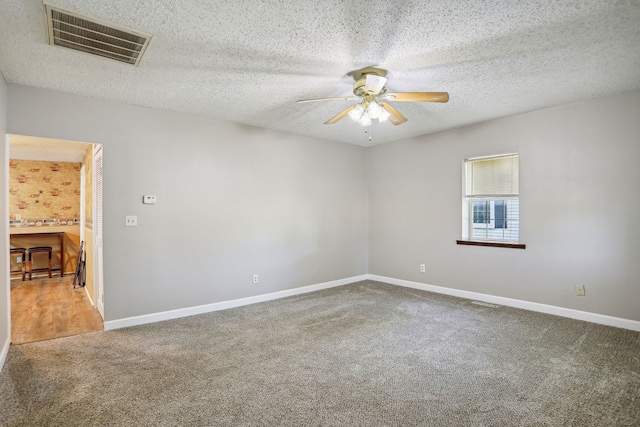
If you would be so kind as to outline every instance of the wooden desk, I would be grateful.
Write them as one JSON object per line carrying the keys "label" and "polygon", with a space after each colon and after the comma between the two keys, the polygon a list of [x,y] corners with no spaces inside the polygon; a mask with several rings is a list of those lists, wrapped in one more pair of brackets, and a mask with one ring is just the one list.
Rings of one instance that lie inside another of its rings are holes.
{"label": "wooden desk", "polygon": [[45,231],[40,228],[22,228],[18,229],[15,229],[10,229],[10,240],[14,240],[22,238],[41,237],[56,237],[59,239],[60,251],[60,276],[63,277],[64,275],[64,259],[65,255],[64,246],[64,231]]}

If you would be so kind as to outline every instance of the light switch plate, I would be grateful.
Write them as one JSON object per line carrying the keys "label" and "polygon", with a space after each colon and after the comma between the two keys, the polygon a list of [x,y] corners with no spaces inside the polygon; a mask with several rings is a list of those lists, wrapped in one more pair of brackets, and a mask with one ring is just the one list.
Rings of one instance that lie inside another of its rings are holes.
{"label": "light switch plate", "polygon": [[156,204],[156,196],[154,195],[144,195],[143,198],[143,204]]}
{"label": "light switch plate", "polygon": [[129,227],[132,226],[137,226],[137,216],[126,216],[125,219],[125,226]]}

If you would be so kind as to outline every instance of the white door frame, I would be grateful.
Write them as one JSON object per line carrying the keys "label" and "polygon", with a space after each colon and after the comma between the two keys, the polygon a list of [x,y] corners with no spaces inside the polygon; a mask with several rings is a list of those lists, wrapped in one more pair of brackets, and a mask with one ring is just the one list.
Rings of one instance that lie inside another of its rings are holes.
{"label": "white door frame", "polygon": [[5,293],[5,297],[7,305],[7,312],[1,315],[6,317],[6,322],[7,328],[6,333],[8,337],[6,343],[0,342],[0,369],[3,368],[9,349],[9,344],[11,340],[11,320],[10,271],[9,250],[10,246],[9,211],[9,190],[10,186],[9,179],[9,135],[5,134],[4,140],[1,141],[1,148],[4,152],[4,161],[2,165],[2,174],[4,174],[4,181],[5,185],[3,189],[4,198],[3,203],[5,211],[0,217],[6,219],[0,226],[4,228],[4,235],[5,237],[1,243],[5,249],[5,254],[0,261],[0,271],[3,271],[2,276],[2,280],[5,284],[4,289],[0,291]]}
{"label": "white door frame", "polygon": [[85,207],[86,197],[86,192],[85,188],[86,184],[85,177],[86,168],[84,164],[82,164],[80,172],[80,239],[81,245],[85,240],[85,233],[86,211]]}
{"label": "white door frame", "polygon": [[[93,157],[93,176],[92,195],[93,213],[92,218],[93,222],[92,231],[93,229],[94,284],[94,297],[98,311],[104,320],[104,295],[103,272],[103,256],[102,201],[102,163],[103,147],[99,144],[94,144]],[[98,178],[100,181],[100,189],[98,189]],[[98,169],[98,157],[100,165]]]}
{"label": "white door frame", "polygon": [[[9,270],[10,266],[9,263],[10,231],[8,218],[10,209],[9,202],[9,166],[10,160],[9,156],[10,142],[9,134],[7,132],[4,139],[4,144],[0,149],[5,150],[5,161],[1,172],[6,174],[5,179],[6,183],[5,192],[5,213],[7,220],[0,227],[5,227],[6,233],[6,238],[4,242],[0,242],[5,248],[7,255],[3,261],[0,261],[0,268],[4,265],[7,267],[0,270],[5,270],[4,274],[0,273],[0,281],[4,280],[5,283],[4,290],[0,289],[0,292],[6,292],[7,307],[8,309],[6,314],[9,340],[11,336],[11,283]],[[84,229],[86,216],[85,207],[85,201],[82,197],[82,194],[86,195],[85,186],[81,184],[81,219],[80,230],[81,242],[84,238]],[[99,261],[101,282],[99,284],[103,289],[102,276],[102,268],[103,264],[102,255],[102,241],[100,241],[100,252],[98,257],[94,251],[94,263]],[[100,299],[96,298],[96,301],[100,303],[96,305],[103,319],[104,319],[104,301],[102,297],[103,292],[101,288]],[[95,207],[95,183],[92,187],[92,202]],[[95,176],[95,155],[92,156],[93,170],[93,175],[92,180]],[[97,147],[102,148],[102,145],[87,143],[83,143],[91,146],[95,149]],[[85,179],[83,171],[81,173],[81,180]],[[0,363],[2,361],[2,354],[0,354]],[[0,353],[2,350],[0,342]]]}

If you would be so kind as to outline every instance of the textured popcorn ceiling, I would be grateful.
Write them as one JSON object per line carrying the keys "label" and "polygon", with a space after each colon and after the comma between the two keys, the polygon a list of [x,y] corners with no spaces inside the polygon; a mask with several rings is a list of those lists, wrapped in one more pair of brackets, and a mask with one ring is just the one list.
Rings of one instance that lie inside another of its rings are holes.
{"label": "textured popcorn ceiling", "polygon": [[[367,146],[440,131],[505,116],[640,88],[640,0],[511,1],[503,0],[360,1],[194,0],[50,0],[56,6],[154,35],[139,68],[48,45],[45,31],[44,8],[41,0],[1,0],[0,5],[0,69],[8,82],[191,114]],[[373,142],[368,142],[361,127],[347,118],[331,127],[322,123],[349,105],[349,100],[297,105],[297,99],[350,95],[353,81],[348,72],[373,65],[389,70],[388,91],[449,91],[449,104],[393,103],[409,120],[405,125],[373,124]]]}

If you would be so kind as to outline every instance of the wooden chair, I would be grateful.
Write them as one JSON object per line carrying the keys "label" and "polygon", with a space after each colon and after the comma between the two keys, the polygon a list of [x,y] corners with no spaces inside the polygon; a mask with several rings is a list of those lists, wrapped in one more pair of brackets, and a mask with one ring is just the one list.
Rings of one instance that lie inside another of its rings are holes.
{"label": "wooden chair", "polygon": [[[49,278],[53,277],[52,276],[52,246],[38,246],[29,248],[29,280],[32,280],[32,272],[48,272]],[[48,253],[48,268],[38,268],[34,269],[32,259],[33,255],[38,254],[42,254],[44,253]]]}

